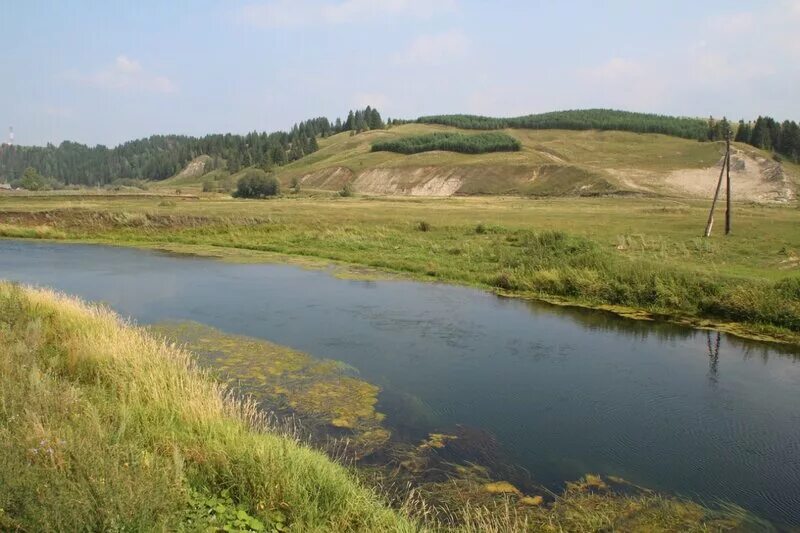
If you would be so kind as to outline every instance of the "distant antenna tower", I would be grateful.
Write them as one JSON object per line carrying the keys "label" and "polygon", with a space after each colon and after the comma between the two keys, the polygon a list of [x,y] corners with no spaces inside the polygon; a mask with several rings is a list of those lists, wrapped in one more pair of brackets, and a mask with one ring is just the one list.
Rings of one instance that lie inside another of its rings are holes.
{"label": "distant antenna tower", "polygon": [[13,126],[9,126],[9,130],[8,145],[11,146],[14,144],[14,135]]}

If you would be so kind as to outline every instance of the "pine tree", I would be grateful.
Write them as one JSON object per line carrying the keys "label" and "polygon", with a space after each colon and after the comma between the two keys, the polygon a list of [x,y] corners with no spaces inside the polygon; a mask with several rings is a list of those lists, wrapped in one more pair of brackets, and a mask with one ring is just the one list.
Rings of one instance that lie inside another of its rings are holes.
{"label": "pine tree", "polygon": [[384,128],[384,125],[378,110],[373,108],[369,111],[368,116],[368,125],[370,129],[380,129]]}
{"label": "pine tree", "polygon": [[771,149],[771,139],[768,127],[763,117],[759,116],[755,122],[752,131],[750,139],[750,144],[758,148],[767,149]]}
{"label": "pine tree", "polygon": [[736,135],[734,141],[739,142],[747,143],[750,141],[751,133],[751,129],[750,124],[746,122],[742,119],[740,120],[737,128]]}

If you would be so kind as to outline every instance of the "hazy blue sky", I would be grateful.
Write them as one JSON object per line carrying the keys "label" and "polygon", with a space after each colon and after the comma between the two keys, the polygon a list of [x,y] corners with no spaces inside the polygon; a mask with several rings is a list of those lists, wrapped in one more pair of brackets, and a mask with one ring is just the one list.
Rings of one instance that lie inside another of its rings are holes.
{"label": "hazy blue sky", "polygon": [[800,0],[751,1],[612,1],[608,2],[433,0],[273,0],[240,3],[228,1],[74,1],[0,0],[0,81],[0,133],[13,124],[19,144],[57,143],[65,139],[110,145],[155,133],[199,134],[284,129],[305,118],[322,115],[335,118],[354,106],[376,105],[384,116],[411,118],[424,114],[461,112],[495,115],[513,115],[569,108],[605,107],[683,115],[745,117],[768,114],[780,119],[800,119]]}

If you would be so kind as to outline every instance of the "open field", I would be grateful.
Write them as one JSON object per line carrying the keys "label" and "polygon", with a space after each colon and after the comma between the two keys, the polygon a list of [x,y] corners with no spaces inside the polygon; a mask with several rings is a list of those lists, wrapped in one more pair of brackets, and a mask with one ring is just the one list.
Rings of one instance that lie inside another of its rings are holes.
{"label": "open field", "polygon": [[[0,529],[27,531],[58,530],[297,531],[677,531],[737,530],[764,525],[734,506],[713,512],[693,503],[629,486],[624,495],[613,492],[611,485],[625,482],[588,475],[545,504],[541,498],[526,500],[507,482],[486,483],[467,476],[428,486],[392,506],[365,482],[371,475],[343,467],[269,422],[251,403],[239,401],[197,368],[190,354],[124,322],[111,311],[50,292],[0,283],[0,504]],[[432,508],[425,498],[453,506]],[[271,345],[268,358],[284,349]],[[274,364],[284,362],[279,353]],[[294,352],[290,357],[308,357]]]}
{"label": "open field", "polygon": [[714,326],[750,336],[797,341],[800,328],[800,211],[796,207],[735,203],[733,236],[721,236],[723,212],[719,210],[713,238],[701,238],[708,206],[708,201],[632,198],[562,198],[558,199],[480,198],[420,199],[400,198],[314,198],[290,195],[271,201],[234,200],[214,195],[192,198],[34,196],[0,195],[0,235],[10,237],[51,238],[171,249],[251,260],[276,260],[276,256],[342,262],[429,280],[473,285],[515,295],[610,309],[630,314],[648,313],[675,321]]}

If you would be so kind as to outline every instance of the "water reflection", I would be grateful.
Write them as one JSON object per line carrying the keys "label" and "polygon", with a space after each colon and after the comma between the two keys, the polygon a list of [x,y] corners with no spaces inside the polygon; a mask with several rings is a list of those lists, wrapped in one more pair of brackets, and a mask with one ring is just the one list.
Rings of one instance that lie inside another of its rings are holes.
{"label": "water reflection", "polygon": [[712,345],[712,334],[711,330],[706,332],[709,363],[709,369],[708,376],[711,383],[716,384],[718,380],[718,373],[719,355],[721,339],[721,335],[720,332],[715,332],[715,339]]}

